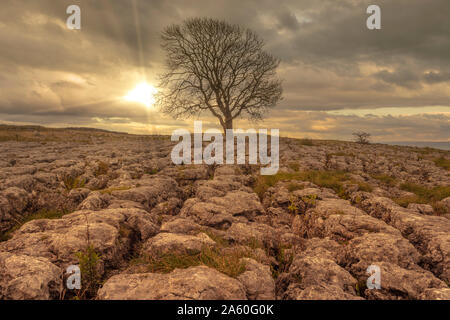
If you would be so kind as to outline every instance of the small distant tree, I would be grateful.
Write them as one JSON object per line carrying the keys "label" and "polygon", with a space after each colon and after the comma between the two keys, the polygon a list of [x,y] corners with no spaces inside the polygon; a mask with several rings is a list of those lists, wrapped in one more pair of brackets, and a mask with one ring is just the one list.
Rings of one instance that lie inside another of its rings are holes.
{"label": "small distant tree", "polygon": [[275,106],[282,96],[281,81],[276,78],[276,69],[281,61],[263,50],[264,42],[254,33],[250,30],[218,20],[207,18],[193,18],[185,21],[180,25],[171,25],[162,32],[162,47],[166,54],[166,63],[167,71],[161,75],[161,82],[159,86],[164,89],[156,95],[156,105],[164,112],[178,118],[182,118],[198,115],[203,112],[208,111],[218,119],[223,129],[233,129],[233,119],[245,116],[253,120],[260,120],[268,109]]}
{"label": "small distant tree", "polygon": [[352,134],[355,138],[355,140],[357,143],[364,144],[369,144],[370,142],[370,140],[371,134],[366,132],[358,131],[360,132],[355,132]]}

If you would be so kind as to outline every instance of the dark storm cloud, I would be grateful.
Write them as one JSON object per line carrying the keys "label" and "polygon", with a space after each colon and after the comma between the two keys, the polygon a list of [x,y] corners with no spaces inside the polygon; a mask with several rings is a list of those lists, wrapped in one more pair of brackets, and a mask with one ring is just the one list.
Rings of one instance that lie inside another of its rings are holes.
{"label": "dark storm cloud", "polygon": [[[284,99],[277,108],[280,112],[317,111],[366,108],[443,106],[450,107],[450,20],[448,16],[450,5],[449,0],[399,0],[393,1],[337,0],[201,0],[193,1],[171,0],[125,0],[121,1],[101,0],[3,0],[0,16],[0,120],[13,119],[17,121],[40,121],[47,116],[50,120],[45,123],[89,123],[95,119],[105,119],[106,124],[116,120],[121,123],[126,119],[138,123],[148,123],[150,113],[155,123],[174,124],[173,120],[148,111],[142,106],[124,103],[120,98],[140,80],[145,79],[155,84],[164,59],[160,48],[159,35],[164,27],[190,17],[207,16],[221,19],[253,29],[266,41],[266,49],[283,60],[278,73],[284,81]],[[71,3],[80,5],[82,12],[82,30],[70,31],[65,27],[66,9]],[[366,9],[369,4],[378,4],[382,11],[382,30],[371,31],[366,28]],[[390,132],[384,123],[388,123],[402,132],[402,117],[395,120],[366,117],[363,120],[374,124],[376,132]],[[443,115],[443,124],[434,127],[434,139],[448,139],[448,116]],[[420,115],[410,119],[427,128],[438,120]],[[346,126],[356,126],[361,119],[352,122],[343,117],[334,116],[335,121],[339,121]],[[293,121],[297,123],[303,117],[297,112]],[[287,131],[292,129],[288,122],[283,122]],[[319,120],[309,119],[312,126]]]}

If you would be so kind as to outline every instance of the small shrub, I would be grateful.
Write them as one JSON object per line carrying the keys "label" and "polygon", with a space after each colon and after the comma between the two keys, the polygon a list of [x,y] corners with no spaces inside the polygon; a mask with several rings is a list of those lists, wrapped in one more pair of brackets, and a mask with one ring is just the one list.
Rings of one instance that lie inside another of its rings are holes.
{"label": "small shrub", "polygon": [[355,286],[356,294],[359,296],[364,298],[365,296],[365,291],[367,288],[367,286],[366,281],[362,280],[359,280],[356,284]]}
{"label": "small shrub", "polygon": [[109,164],[105,162],[99,160],[97,168],[94,171],[94,176],[97,177],[101,175],[104,175],[108,173],[109,169]]}
{"label": "small shrub", "polygon": [[297,207],[293,198],[290,199],[290,205],[289,203],[288,209],[291,214],[298,214],[298,207]]}
{"label": "small shrub", "polygon": [[101,260],[99,255],[93,246],[89,244],[83,251],[76,253],[79,263],[79,265],[82,277],[82,291],[77,296],[80,298],[90,297],[95,296],[96,292],[100,285],[101,276],[100,271],[100,266]]}
{"label": "small shrub", "polygon": [[302,201],[306,204],[307,208],[307,209],[315,206],[317,201],[317,195],[313,194],[311,195],[307,195],[302,197]]}
{"label": "small shrub", "polygon": [[84,186],[86,182],[86,181],[84,178],[67,176],[63,179],[64,185],[67,191],[69,191],[73,189],[85,187]]}
{"label": "small shrub", "polygon": [[292,248],[288,246],[282,246],[277,249],[275,256],[276,262],[277,260],[277,265],[273,265],[271,266],[272,278],[277,279],[282,272],[287,272],[293,261],[294,256],[293,255],[291,251],[287,250]]}

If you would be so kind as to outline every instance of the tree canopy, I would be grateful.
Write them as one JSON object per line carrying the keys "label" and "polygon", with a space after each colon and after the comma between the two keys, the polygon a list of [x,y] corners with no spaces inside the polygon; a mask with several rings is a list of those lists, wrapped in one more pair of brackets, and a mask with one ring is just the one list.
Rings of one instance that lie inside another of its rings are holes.
{"label": "tree canopy", "polygon": [[161,76],[161,82],[159,86],[164,89],[156,96],[156,104],[164,112],[178,118],[184,118],[197,115],[207,110],[218,119],[224,130],[233,128],[233,120],[239,117],[246,117],[252,120],[261,120],[268,109],[274,107],[282,97],[281,81],[276,77],[276,69],[281,61],[263,50],[264,42],[252,31],[226,22],[208,18],[193,18],[185,21],[180,25],[171,25],[162,32],[162,47],[166,54],[166,71]]}

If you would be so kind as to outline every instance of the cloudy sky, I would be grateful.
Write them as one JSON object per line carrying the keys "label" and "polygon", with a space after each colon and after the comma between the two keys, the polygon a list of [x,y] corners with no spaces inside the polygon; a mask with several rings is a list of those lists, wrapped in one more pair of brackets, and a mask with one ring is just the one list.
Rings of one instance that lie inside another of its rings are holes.
{"label": "cloudy sky", "polygon": [[[56,127],[67,126],[87,126],[136,133],[170,133],[173,129],[183,127],[193,128],[192,120],[176,120],[140,103],[127,101],[123,98],[142,81],[157,86],[157,76],[162,71],[164,58],[159,39],[162,28],[190,17],[214,17],[251,28],[265,40],[267,50],[282,60],[277,74],[283,80],[284,98],[262,123],[254,124],[241,119],[235,126],[241,128],[253,127],[278,128],[283,136],[350,140],[352,132],[362,130],[372,133],[375,141],[450,141],[450,0],[276,0],[81,0],[2,0],[0,14],[0,123],[37,124]],[[381,6],[382,30],[366,29],[366,9],[371,3]],[[74,3],[81,6],[82,30],[68,30],[66,8]],[[205,116],[208,127],[220,127],[212,118]]]}

